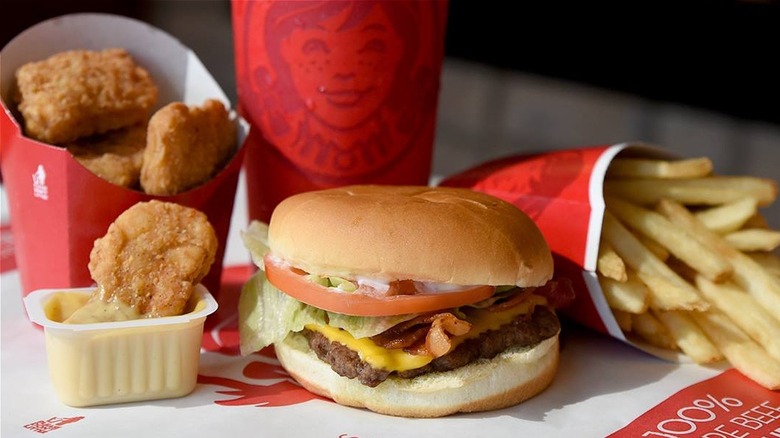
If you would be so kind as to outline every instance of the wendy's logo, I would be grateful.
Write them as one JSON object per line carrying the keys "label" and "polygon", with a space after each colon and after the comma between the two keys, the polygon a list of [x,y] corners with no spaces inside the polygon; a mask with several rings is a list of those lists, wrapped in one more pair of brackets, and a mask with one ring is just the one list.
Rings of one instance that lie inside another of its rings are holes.
{"label": "wendy's logo", "polygon": [[309,173],[325,177],[354,177],[382,170],[425,136],[420,133],[434,128],[443,44],[443,28],[446,11],[445,2],[355,0],[351,1],[301,1],[245,2],[243,12],[234,17],[244,25],[243,39],[237,40],[237,72],[239,76],[239,96],[243,110],[260,129],[264,138],[296,166]]}

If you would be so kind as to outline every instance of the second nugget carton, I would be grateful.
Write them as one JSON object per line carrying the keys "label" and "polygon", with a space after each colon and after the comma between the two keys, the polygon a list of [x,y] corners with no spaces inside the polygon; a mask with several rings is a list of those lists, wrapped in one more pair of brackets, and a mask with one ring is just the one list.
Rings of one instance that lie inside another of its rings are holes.
{"label": "second nugget carton", "polygon": [[71,50],[102,50],[112,48],[124,48],[139,65],[148,71],[159,89],[155,110],[176,100],[190,106],[200,106],[208,99],[216,99],[229,109],[230,103],[224,92],[194,53],[171,36],[145,23],[124,17],[105,14],[72,14],[45,21],[28,29],[6,45],[0,53],[2,64],[0,83],[3,111],[0,115],[2,174],[7,193],[17,258],[24,294],[37,289],[90,286],[93,282],[87,267],[94,240],[104,235],[110,223],[125,210],[136,203],[156,199],[177,203],[203,211],[215,229],[220,244],[215,262],[203,283],[214,295],[218,295],[224,253],[243,154],[243,144],[248,128],[246,123],[231,112],[237,140],[235,152],[226,164],[205,183],[177,194],[155,196],[113,184],[91,172],[75,159],[67,149],[34,140],[24,133],[24,119],[18,109],[15,97],[18,91],[14,73],[24,64],[43,60],[55,54]]}

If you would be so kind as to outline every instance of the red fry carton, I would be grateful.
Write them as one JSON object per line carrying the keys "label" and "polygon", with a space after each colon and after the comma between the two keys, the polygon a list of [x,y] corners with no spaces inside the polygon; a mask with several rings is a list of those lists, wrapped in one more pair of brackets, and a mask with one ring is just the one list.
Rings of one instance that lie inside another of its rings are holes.
{"label": "red fry carton", "polygon": [[36,289],[89,286],[93,283],[87,265],[94,240],[104,235],[110,223],[127,208],[139,202],[157,199],[192,207],[205,212],[214,228],[220,243],[215,262],[203,283],[216,296],[218,291],[224,253],[243,154],[243,142],[248,130],[247,123],[235,116],[239,147],[230,162],[214,177],[204,184],[188,191],[173,196],[154,196],[112,184],[92,173],[75,160],[66,149],[36,141],[24,135],[20,116],[13,98],[15,90],[15,71],[25,63],[42,60],[59,52],[76,49],[97,50],[116,47],[126,49],[136,61],[148,71],[159,88],[157,108],[178,100],[189,105],[200,105],[208,98],[219,99],[229,108],[228,98],[194,53],[171,36],[145,23],[124,17],[105,14],[73,14],[52,19],[33,26],[8,43],[0,53],[2,64],[0,83],[3,110],[0,115],[0,136],[2,174],[7,193],[17,259],[24,295]]}
{"label": "red fry carton", "polygon": [[605,206],[603,195],[603,185],[607,169],[612,160],[622,151],[645,156],[670,157],[660,149],[637,143],[624,143],[562,150],[529,155],[511,156],[487,162],[446,178],[439,184],[444,186],[465,187],[484,192],[513,203],[533,219],[542,231],[554,255],[556,276],[569,277],[577,293],[574,303],[561,311],[570,319],[666,359],[680,361],[686,360],[684,355],[628,340],[618,325],[604,297],[595,271]]}

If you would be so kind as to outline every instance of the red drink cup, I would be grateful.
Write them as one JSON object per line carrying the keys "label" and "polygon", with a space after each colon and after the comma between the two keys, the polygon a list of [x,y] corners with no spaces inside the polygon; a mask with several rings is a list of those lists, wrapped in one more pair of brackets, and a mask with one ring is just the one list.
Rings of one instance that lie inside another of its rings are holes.
{"label": "red drink cup", "polygon": [[447,9],[447,1],[387,0],[367,1],[257,1],[233,0],[232,5],[239,109],[253,126],[248,139],[245,166],[248,186],[250,218],[267,221],[274,207],[286,197],[304,191],[357,183],[390,184],[428,184],[430,174]]}

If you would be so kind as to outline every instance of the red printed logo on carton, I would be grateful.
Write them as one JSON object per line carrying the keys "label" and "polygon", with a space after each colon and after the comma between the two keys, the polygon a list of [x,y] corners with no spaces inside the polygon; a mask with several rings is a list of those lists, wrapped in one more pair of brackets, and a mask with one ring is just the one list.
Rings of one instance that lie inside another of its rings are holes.
{"label": "red printed logo on carton", "polygon": [[657,437],[672,438],[692,436],[708,438],[780,438],[780,393],[766,389],[748,379],[732,368],[720,375],[691,386],[675,394],[659,405],[651,409],[624,428],[612,434],[609,438],[638,437]]}

